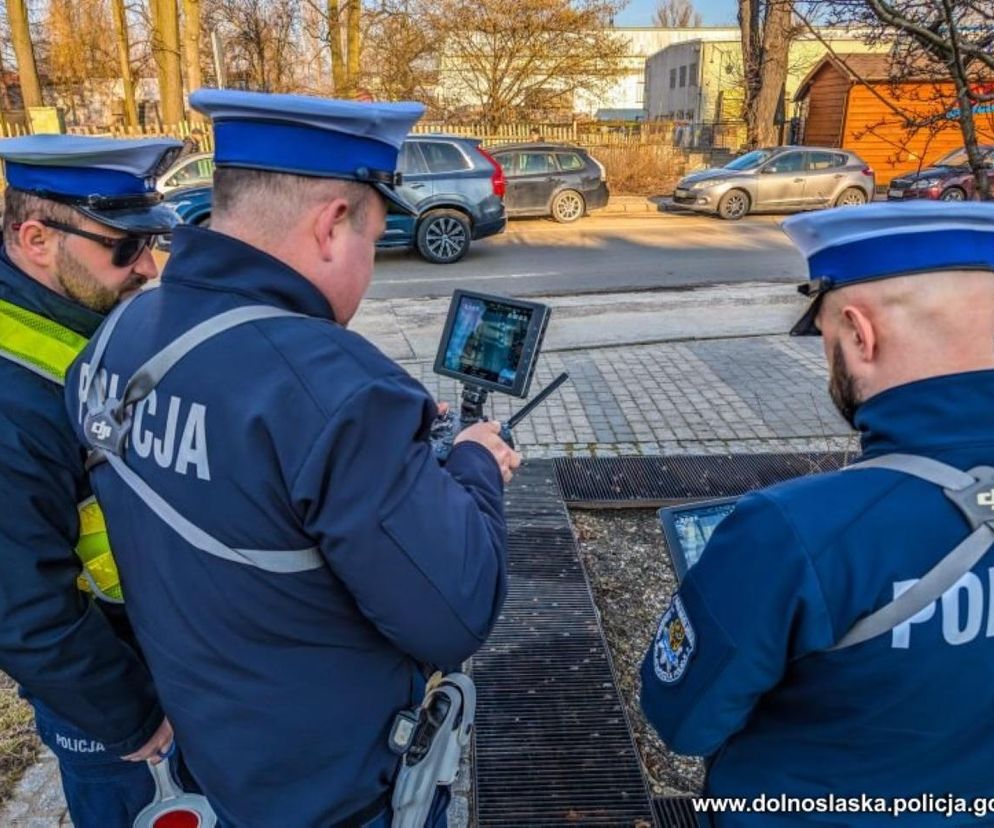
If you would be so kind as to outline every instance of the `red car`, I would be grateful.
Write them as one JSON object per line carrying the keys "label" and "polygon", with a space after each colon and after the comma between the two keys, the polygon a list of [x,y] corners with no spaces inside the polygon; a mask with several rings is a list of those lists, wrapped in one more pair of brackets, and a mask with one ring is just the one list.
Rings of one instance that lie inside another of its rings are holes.
{"label": "red car", "polygon": [[[938,160],[934,165],[915,173],[906,174],[891,181],[888,191],[888,200],[927,199],[950,201],[962,201],[974,198],[975,181],[968,162],[966,150],[961,148],[952,152]],[[986,167],[994,173],[994,146],[986,145],[978,148],[982,155]]]}

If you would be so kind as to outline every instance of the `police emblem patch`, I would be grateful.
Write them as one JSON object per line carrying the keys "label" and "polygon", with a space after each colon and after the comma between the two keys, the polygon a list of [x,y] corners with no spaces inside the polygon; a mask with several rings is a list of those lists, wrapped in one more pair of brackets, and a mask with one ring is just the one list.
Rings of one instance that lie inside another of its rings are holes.
{"label": "police emblem patch", "polygon": [[668,683],[674,683],[682,677],[689,661],[695,651],[695,633],[680,597],[675,595],[671,604],[662,617],[654,644],[654,671],[659,680]]}

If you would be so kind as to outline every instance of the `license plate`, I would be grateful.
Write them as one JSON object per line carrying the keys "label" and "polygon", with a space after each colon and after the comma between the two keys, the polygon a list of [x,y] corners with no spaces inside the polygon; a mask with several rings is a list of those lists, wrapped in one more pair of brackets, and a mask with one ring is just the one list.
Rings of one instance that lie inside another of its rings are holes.
{"label": "license plate", "polygon": [[892,199],[903,199],[905,190],[895,189],[890,189],[888,192],[888,197]]}
{"label": "license plate", "polygon": [[689,197],[690,193],[688,189],[679,189],[679,188],[675,190],[675,197],[680,198],[684,198]]}

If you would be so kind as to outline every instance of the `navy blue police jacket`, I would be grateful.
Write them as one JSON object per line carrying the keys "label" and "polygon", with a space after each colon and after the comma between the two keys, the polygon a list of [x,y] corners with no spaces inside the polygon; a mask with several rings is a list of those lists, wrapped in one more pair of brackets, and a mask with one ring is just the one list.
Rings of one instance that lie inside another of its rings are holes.
{"label": "navy blue police jacket", "polygon": [[[145,744],[163,719],[150,676],[134,648],[126,617],[118,607],[91,599],[76,587],[81,565],[74,551],[79,535],[78,504],[90,496],[82,452],[66,414],[61,386],[0,356],[0,562],[0,668],[20,684],[23,691],[45,703],[60,716],[86,732],[112,754],[125,755]],[[45,317],[87,338],[102,321],[100,316],[63,297],[23,273],[0,250],[0,299]]]}
{"label": "navy blue police jacket", "polygon": [[[347,818],[386,795],[398,764],[387,737],[396,712],[421,701],[424,665],[457,666],[482,645],[506,595],[506,543],[500,471],[491,454],[479,444],[459,444],[442,469],[426,440],[437,407],[424,388],[367,341],[331,321],[332,309],[314,286],[286,265],[231,237],[205,229],[179,227],[160,287],[138,297],[121,318],[102,363],[119,390],[141,363],[197,323],[236,306],[266,305],[309,316],[246,323],[206,342],[179,362],[136,411],[125,462],[185,518],[233,549],[319,550],[322,567],[281,575],[202,553],[140,501],[107,464],[97,465],[91,476],[116,546],[128,610],[189,769],[226,826],[322,827]],[[67,378],[67,399],[74,422],[83,414],[78,391],[93,345]]]}
{"label": "navy blue police jacket", "polygon": [[[890,602],[971,534],[966,521],[937,486],[895,471],[867,469],[815,475],[791,481],[745,496],[716,530],[698,563],[688,572],[642,665],[642,709],[665,741],[678,752],[709,756],[705,793],[712,796],[909,797],[925,794],[971,798],[994,796],[991,769],[994,765],[994,555],[990,552],[940,600],[888,634],[848,648],[827,652],[861,618]],[[865,459],[896,452],[928,456],[963,470],[994,463],[994,371],[981,371],[933,378],[889,389],[861,405],[856,416]],[[892,816],[837,812],[787,816],[782,819],[835,825],[892,824]],[[933,813],[903,818],[901,825],[978,825],[968,814],[947,821]],[[717,816],[719,826],[767,825],[777,818],[770,814]]]}

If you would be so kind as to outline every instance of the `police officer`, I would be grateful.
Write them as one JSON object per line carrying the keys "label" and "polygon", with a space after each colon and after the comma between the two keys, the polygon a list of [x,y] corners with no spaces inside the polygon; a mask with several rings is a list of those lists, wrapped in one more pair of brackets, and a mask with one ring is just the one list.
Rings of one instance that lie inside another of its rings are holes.
{"label": "police officer", "polygon": [[[830,371],[830,395],[841,413],[860,433],[863,455],[851,469],[798,479],[747,495],[717,528],[698,563],[690,569],[662,620],[642,667],[642,705],[649,720],[672,749],[708,757],[706,795],[722,797],[849,797],[990,796],[994,741],[994,559],[989,552],[994,536],[985,522],[994,517],[994,478],[978,466],[994,466],[994,205],[922,203],[827,211],[793,218],[784,227],[808,259],[811,281],[802,288],[814,299],[792,334],[821,335]],[[724,826],[814,823],[837,825],[892,824],[890,813],[855,813],[836,802],[834,812],[713,814],[714,824]],[[913,825],[978,824],[970,813],[944,819],[926,811],[901,821]],[[826,799],[807,807],[828,809]]]}
{"label": "police officer", "polygon": [[8,186],[4,196],[3,246],[0,259],[0,500],[4,505],[0,522],[0,667],[16,680],[34,708],[39,735],[57,756],[71,816],[77,828],[127,827],[155,791],[144,762],[169,745],[171,734],[125,618],[120,589],[98,507],[92,501],[80,451],[64,409],[61,387],[66,369],[118,298],[136,290],[157,273],[148,245],[155,234],[169,231],[175,220],[173,212],[157,204],[152,174],[179,145],[171,140],[124,141],[45,135],[0,141]]}
{"label": "police officer", "polygon": [[[129,418],[120,413],[127,442],[119,453],[102,449],[91,476],[108,521],[129,599],[129,613],[191,772],[226,826],[389,826],[390,787],[399,762],[387,743],[394,715],[420,701],[427,670],[456,666],[482,646],[507,591],[502,489],[520,458],[500,441],[494,422],[462,431],[444,470],[435,459],[426,437],[438,410],[424,388],[363,338],[346,330],[371,280],[375,242],[384,230],[386,209],[411,210],[393,190],[398,149],[423,110],[419,104],[373,104],[235,91],[199,90],[190,105],[213,118],[216,144],[212,228],[177,227],[160,288],[143,293],[107,324],[66,383],[69,407],[81,440],[114,441],[112,421],[86,421],[88,403],[105,388],[109,401],[141,398]],[[129,378],[145,363],[142,381],[129,387]],[[441,799],[431,823],[445,824]]]}

